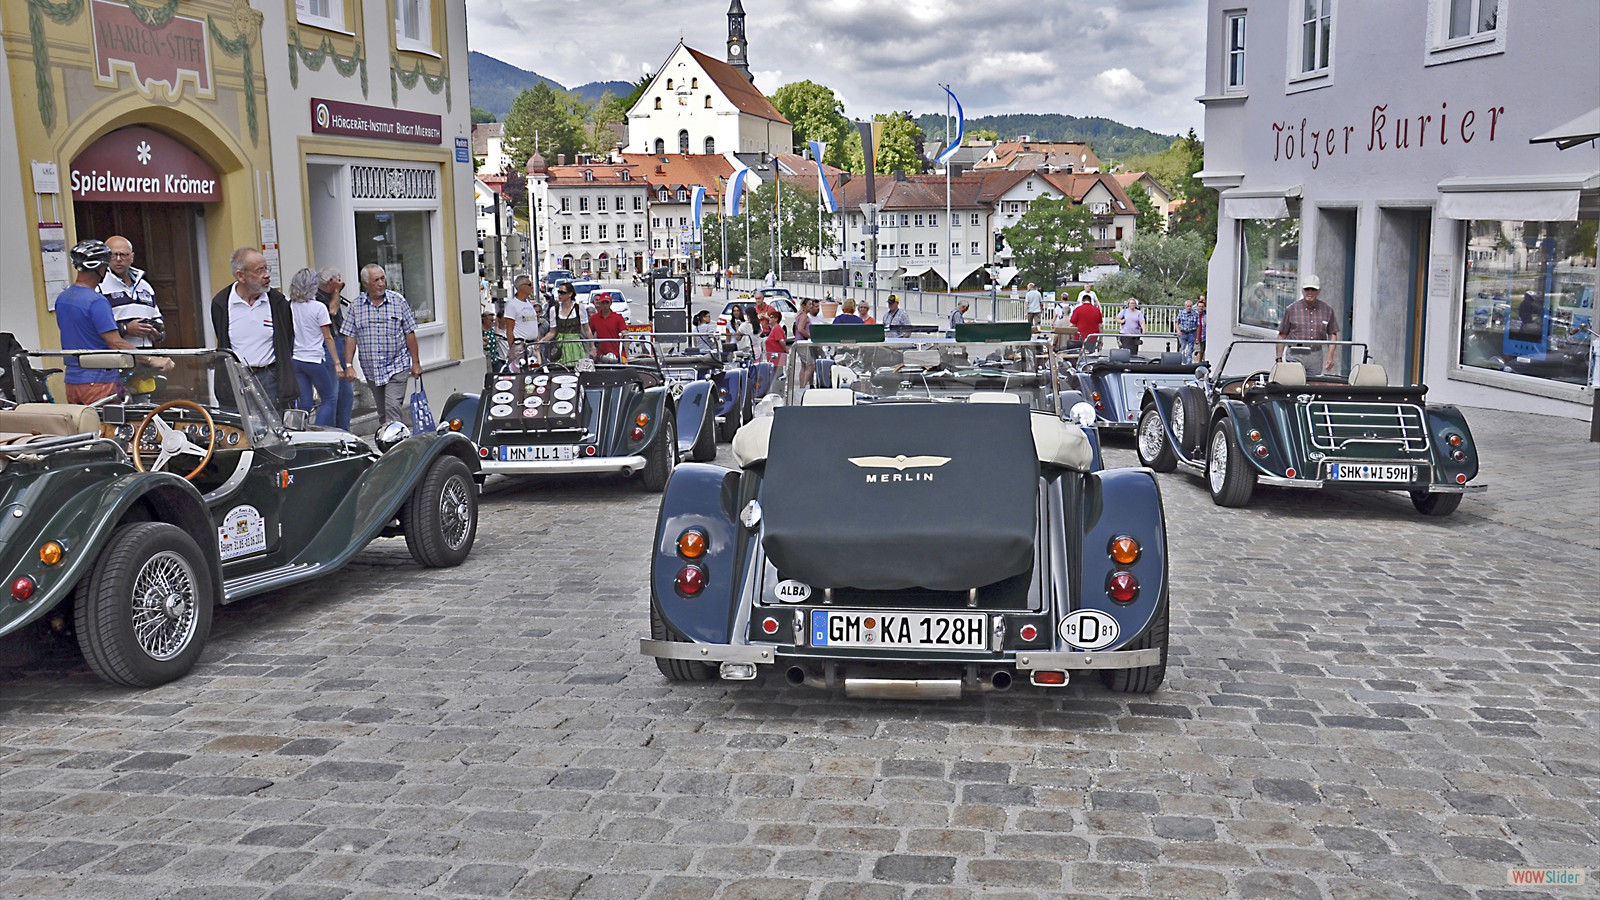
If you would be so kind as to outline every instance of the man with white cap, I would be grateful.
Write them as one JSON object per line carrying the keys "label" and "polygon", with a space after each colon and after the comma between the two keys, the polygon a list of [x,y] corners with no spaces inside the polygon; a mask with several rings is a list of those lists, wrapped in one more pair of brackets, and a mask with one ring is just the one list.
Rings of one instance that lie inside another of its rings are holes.
{"label": "man with white cap", "polygon": [[[1289,306],[1285,311],[1279,325],[1278,334],[1288,342],[1303,341],[1336,340],[1340,334],[1336,314],[1332,307],[1320,300],[1320,279],[1314,274],[1306,276],[1302,282],[1302,298]],[[1325,371],[1333,369],[1336,348],[1331,346],[1296,349],[1288,344],[1279,343],[1277,354],[1278,361],[1298,361],[1304,365],[1308,376],[1321,375]]]}

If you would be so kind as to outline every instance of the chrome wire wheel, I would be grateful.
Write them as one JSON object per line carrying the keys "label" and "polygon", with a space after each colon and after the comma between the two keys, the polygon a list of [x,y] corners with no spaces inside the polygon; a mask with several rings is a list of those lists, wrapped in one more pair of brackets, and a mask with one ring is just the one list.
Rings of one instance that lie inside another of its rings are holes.
{"label": "chrome wire wheel", "polygon": [[1172,428],[1175,446],[1183,451],[1186,455],[1191,452],[1191,445],[1185,430],[1185,410],[1182,396],[1176,396],[1173,401],[1172,412]]}
{"label": "chrome wire wheel", "polygon": [[466,479],[459,475],[454,475],[447,480],[441,493],[439,504],[441,535],[447,547],[452,551],[459,551],[467,541],[472,529],[473,517],[469,493],[472,489]]}
{"label": "chrome wire wheel", "polygon": [[171,660],[188,647],[195,634],[198,620],[196,574],[189,561],[175,551],[163,550],[149,558],[134,577],[132,596],[132,621],[135,639],[140,647],[150,658],[160,661]]}
{"label": "chrome wire wheel", "polygon": [[1162,432],[1162,424],[1159,415],[1145,415],[1140,422],[1137,438],[1139,445],[1141,460],[1156,460],[1164,448],[1165,436]]}
{"label": "chrome wire wheel", "polygon": [[1208,458],[1207,475],[1212,495],[1220,495],[1223,491],[1227,481],[1229,458],[1228,436],[1224,426],[1215,429],[1213,433]]}

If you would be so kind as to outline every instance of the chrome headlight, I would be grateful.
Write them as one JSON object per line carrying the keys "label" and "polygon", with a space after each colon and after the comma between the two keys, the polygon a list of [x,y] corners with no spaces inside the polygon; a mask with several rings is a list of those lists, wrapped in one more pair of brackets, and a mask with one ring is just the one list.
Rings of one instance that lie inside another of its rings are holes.
{"label": "chrome headlight", "polygon": [[375,441],[380,452],[387,452],[407,438],[410,434],[410,430],[404,423],[393,421],[384,426],[375,436]]}
{"label": "chrome headlight", "polygon": [[1087,402],[1080,401],[1074,404],[1069,411],[1068,418],[1075,423],[1084,427],[1089,427],[1094,425],[1096,421],[1096,414],[1093,406]]}

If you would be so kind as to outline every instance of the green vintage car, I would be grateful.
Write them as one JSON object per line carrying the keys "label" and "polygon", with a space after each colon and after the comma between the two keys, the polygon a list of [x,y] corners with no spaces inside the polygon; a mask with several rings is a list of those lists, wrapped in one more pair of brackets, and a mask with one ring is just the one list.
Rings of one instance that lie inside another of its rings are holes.
{"label": "green vintage car", "polygon": [[307,428],[303,411],[276,412],[252,373],[228,350],[81,354],[82,367],[115,371],[130,393],[90,407],[53,402],[41,374],[64,360],[58,351],[23,354],[11,360],[20,403],[0,408],[0,564],[9,592],[0,599],[0,641],[43,637],[29,629],[73,631],[91,669],[111,683],[150,687],[182,677],[197,663],[210,629],[214,607],[336,571],[374,538],[403,535],[414,559],[428,567],[458,566],[471,552],[477,525],[476,458],[469,440],[450,432],[411,436],[397,423],[378,435],[378,452],[350,432]]}

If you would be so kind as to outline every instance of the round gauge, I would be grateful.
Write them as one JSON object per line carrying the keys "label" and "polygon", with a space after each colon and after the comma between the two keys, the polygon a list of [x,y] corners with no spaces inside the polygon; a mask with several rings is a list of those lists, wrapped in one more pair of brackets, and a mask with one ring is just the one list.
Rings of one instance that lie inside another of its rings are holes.
{"label": "round gauge", "polygon": [[495,393],[492,397],[492,402],[496,404],[508,404],[513,403],[515,399],[513,394],[508,391]]}
{"label": "round gauge", "polygon": [[550,376],[541,374],[542,375],[531,376],[531,382],[536,385],[544,385],[549,382]]}
{"label": "round gauge", "polygon": [[537,417],[540,411],[536,408],[527,408],[522,411],[522,416],[529,418]]}
{"label": "round gauge", "polygon": [[577,375],[560,375],[554,376],[553,381],[558,385],[576,385],[578,379]]}
{"label": "round gauge", "polygon": [[525,407],[532,408],[536,408],[543,405],[543,399],[537,396],[530,396],[524,399],[523,404]]}
{"label": "round gauge", "polygon": [[573,400],[576,396],[576,390],[571,387],[560,387],[554,393],[554,399],[561,401],[568,401]]}
{"label": "round gauge", "polygon": [[494,386],[497,391],[508,391],[513,388],[514,384],[511,380],[502,379],[496,381]]}
{"label": "round gauge", "polygon": [[496,405],[491,408],[491,415],[498,418],[502,418],[512,415],[513,411],[512,407],[508,405]]}
{"label": "round gauge", "polygon": [[186,427],[185,431],[190,438],[196,438],[201,436],[202,430],[198,425],[191,424]]}
{"label": "round gauge", "polygon": [[125,424],[116,427],[115,436],[119,439],[124,441],[131,440],[134,433],[134,426]]}
{"label": "round gauge", "polygon": [[229,432],[227,435],[226,441],[229,446],[237,445],[240,439],[239,433],[235,432]]}
{"label": "round gauge", "polygon": [[557,401],[551,405],[550,410],[551,414],[557,416],[569,416],[573,411],[573,404],[566,401]]}

